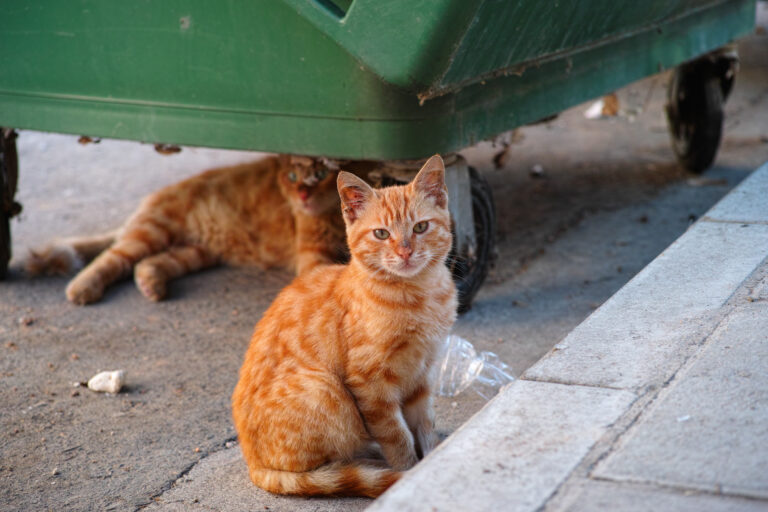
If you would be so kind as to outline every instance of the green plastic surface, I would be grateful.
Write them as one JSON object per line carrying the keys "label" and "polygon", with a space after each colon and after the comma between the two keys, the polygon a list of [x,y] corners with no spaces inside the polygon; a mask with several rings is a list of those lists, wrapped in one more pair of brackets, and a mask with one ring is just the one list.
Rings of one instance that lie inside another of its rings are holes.
{"label": "green plastic surface", "polygon": [[419,158],[436,152],[446,153],[541,118],[718,47],[754,28],[755,0],[556,1],[454,0],[255,0],[40,0],[33,2],[0,1],[0,126],[159,142],[371,159]]}

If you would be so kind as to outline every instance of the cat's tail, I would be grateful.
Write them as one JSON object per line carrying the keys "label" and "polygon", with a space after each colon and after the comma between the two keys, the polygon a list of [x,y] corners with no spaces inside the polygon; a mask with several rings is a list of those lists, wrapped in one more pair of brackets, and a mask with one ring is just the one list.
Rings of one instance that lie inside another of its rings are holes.
{"label": "cat's tail", "polygon": [[331,495],[336,496],[364,496],[374,498],[379,496],[402,476],[401,472],[386,468],[360,464],[335,462],[320,467],[314,470],[306,472],[295,472],[276,470],[264,468],[250,468],[250,479],[258,486],[268,491],[278,494],[287,494],[309,496]]}
{"label": "cat's tail", "polygon": [[30,276],[51,275],[67,275],[80,270],[90,261],[106,249],[114,242],[117,231],[113,231],[108,233],[92,236],[67,238],[56,241],[45,247],[38,249],[31,249],[24,263],[26,274]]}

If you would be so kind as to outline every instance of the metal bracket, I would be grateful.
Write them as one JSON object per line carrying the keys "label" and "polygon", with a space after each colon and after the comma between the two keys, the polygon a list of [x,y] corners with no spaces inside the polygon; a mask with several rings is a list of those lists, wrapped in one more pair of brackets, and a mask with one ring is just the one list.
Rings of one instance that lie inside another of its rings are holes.
{"label": "metal bracket", "polygon": [[446,181],[449,197],[449,210],[451,214],[455,236],[455,252],[472,261],[475,255],[477,246],[469,170],[466,160],[458,154],[450,164],[446,166]]}
{"label": "metal bracket", "polygon": [[13,129],[7,128],[0,128],[0,175],[0,208],[5,215],[9,218],[19,214],[22,209],[21,205],[14,200],[18,179],[18,158],[15,141],[17,134]]}

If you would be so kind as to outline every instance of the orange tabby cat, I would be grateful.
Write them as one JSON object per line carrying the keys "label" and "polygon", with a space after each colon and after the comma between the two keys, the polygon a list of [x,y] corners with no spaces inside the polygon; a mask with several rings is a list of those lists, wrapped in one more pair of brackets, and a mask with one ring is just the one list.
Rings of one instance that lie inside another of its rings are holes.
{"label": "orange tabby cat", "polygon": [[345,261],[346,246],[335,181],[337,170],[324,160],[283,155],[245,164],[211,170],[164,188],[148,196],[118,232],[98,236],[69,239],[40,251],[32,251],[26,265],[28,274],[65,273],[93,259],[67,286],[66,295],[73,303],[86,304],[99,300],[108,285],[133,273],[138,288],[150,300],[161,300],[165,295],[168,280],[220,263],[293,268],[300,274],[320,263]]}
{"label": "orange tabby cat", "polygon": [[[427,161],[411,184],[375,190],[352,174],[341,172],[337,179],[351,255],[350,264],[323,267],[299,276],[281,292],[256,326],[232,399],[234,421],[252,482],[268,491],[284,494],[378,496],[433,447],[433,417],[429,376],[439,340],[446,336],[456,316],[456,289],[445,263],[452,241],[442,158],[436,155]],[[377,442],[389,467],[357,459]]]}

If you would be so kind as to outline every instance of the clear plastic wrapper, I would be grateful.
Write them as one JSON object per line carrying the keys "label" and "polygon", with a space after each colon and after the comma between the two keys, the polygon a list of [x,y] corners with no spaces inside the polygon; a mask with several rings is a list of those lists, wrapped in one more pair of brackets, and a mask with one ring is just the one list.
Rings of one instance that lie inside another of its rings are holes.
{"label": "clear plastic wrapper", "polygon": [[515,380],[508,366],[493,352],[484,351],[479,353],[470,342],[458,336],[450,335],[444,340],[441,353],[438,357],[437,364],[436,388],[439,396],[453,397],[465,390],[470,388],[487,400],[493,397],[501,387]]}

